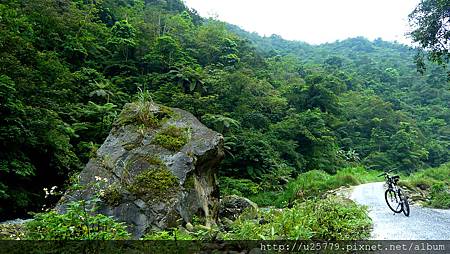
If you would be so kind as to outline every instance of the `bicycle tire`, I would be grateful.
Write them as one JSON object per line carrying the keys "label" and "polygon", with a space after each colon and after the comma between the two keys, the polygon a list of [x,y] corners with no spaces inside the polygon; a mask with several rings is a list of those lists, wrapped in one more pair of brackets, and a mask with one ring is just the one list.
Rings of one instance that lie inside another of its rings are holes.
{"label": "bicycle tire", "polygon": [[[385,200],[388,206],[393,212],[397,213],[401,213],[402,211],[402,207],[400,199],[397,194],[394,190],[389,189],[385,191]],[[397,204],[397,207],[395,208],[394,209],[393,204],[391,206],[391,203]],[[390,199],[391,201],[390,203]]]}
{"label": "bicycle tire", "polygon": [[406,197],[401,189],[400,188],[399,193],[400,197],[402,201],[402,210],[405,216],[409,217],[410,213],[410,209],[409,204],[407,197],[407,195]]}

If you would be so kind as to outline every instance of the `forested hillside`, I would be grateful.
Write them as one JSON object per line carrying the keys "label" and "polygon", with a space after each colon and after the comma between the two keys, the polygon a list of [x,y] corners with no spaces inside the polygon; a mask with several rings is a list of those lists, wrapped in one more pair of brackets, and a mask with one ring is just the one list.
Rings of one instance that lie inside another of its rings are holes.
{"label": "forested hillside", "polygon": [[47,202],[43,188],[56,186],[63,191],[104,140],[123,105],[142,93],[149,92],[153,101],[190,111],[206,125],[225,136],[226,157],[220,168],[222,186],[244,186],[249,193],[284,189],[284,185],[301,173],[312,170],[323,170],[331,174],[346,166],[363,165],[369,169],[393,169],[408,173],[450,161],[450,92],[445,70],[432,64],[423,76],[417,73],[414,61],[414,50],[399,44],[376,40],[372,42],[360,37],[318,46],[284,40],[276,36],[263,38],[215,20],[201,18],[195,11],[189,9],[179,0],[72,0],[46,1],[7,0],[0,3],[0,220],[26,215],[30,211],[38,211]]}

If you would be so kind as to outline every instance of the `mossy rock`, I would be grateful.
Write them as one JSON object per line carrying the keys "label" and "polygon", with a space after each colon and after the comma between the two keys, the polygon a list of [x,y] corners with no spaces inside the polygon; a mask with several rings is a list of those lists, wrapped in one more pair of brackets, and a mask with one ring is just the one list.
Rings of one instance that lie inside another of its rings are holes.
{"label": "mossy rock", "polygon": [[[97,204],[98,213],[113,217],[126,223],[134,238],[139,238],[152,228],[165,229],[179,226],[186,222],[190,222],[194,213],[203,218],[206,224],[217,224],[219,195],[216,178],[218,166],[223,157],[223,136],[207,128],[190,113],[181,109],[165,107],[139,98],[138,102],[127,104],[106,139],[97,151],[97,158],[91,159],[79,176],[78,187],[66,193],[55,209],[60,213],[65,213],[69,207],[67,203],[71,200],[88,200],[97,197],[100,189],[100,199]],[[96,181],[99,176],[104,181]]]}
{"label": "mossy rock", "polygon": [[187,128],[181,128],[174,126],[168,126],[168,127],[162,130],[161,132],[157,133],[153,141],[153,143],[161,146],[171,151],[179,151],[189,140],[189,129]]}
{"label": "mossy rock", "polygon": [[175,194],[180,190],[179,179],[174,175],[168,169],[164,167],[160,167],[156,169],[149,169],[142,172],[137,176],[132,184],[128,188],[129,191],[136,196],[144,200],[155,200],[162,201]]}

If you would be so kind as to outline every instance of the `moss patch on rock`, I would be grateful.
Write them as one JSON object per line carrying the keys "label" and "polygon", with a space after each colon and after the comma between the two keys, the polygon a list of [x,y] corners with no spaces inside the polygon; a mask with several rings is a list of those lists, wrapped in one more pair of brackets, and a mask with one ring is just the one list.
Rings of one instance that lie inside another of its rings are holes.
{"label": "moss patch on rock", "polygon": [[147,155],[142,158],[149,163],[149,164],[157,166],[165,166],[164,162],[158,157],[153,155]]}
{"label": "moss patch on rock", "polygon": [[174,126],[169,126],[157,134],[156,135],[153,141],[153,143],[161,146],[169,150],[174,151],[179,151],[189,140],[189,135],[188,128],[181,128]]}
{"label": "moss patch on rock", "polygon": [[187,189],[194,189],[195,187],[195,182],[194,175],[191,175],[187,177],[183,185],[184,188]]}
{"label": "moss patch on rock", "polygon": [[142,172],[137,176],[132,184],[128,188],[129,191],[138,197],[144,200],[163,200],[179,191],[179,179],[174,175],[168,169],[164,167],[160,167],[156,169],[149,169]]}
{"label": "moss patch on rock", "polygon": [[138,145],[140,144],[134,143],[125,143],[123,144],[122,145],[122,146],[125,150],[129,151],[134,149],[140,146]]}

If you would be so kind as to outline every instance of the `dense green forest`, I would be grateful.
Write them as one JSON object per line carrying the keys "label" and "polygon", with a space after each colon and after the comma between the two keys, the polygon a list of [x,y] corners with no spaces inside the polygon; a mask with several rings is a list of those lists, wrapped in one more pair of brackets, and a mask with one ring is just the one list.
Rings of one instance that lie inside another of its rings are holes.
{"label": "dense green forest", "polygon": [[43,188],[56,186],[63,191],[108,135],[112,123],[124,105],[140,93],[149,91],[154,102],[190,111],[209,127],[224,134],[226,157],[220,168],[221,184],[250,186],[251,192],[281,190],[284,185],[301,173],[313,170],[322,170],[331,174],[344,167],[362,165],[369,169],[386,170],[391,169],[408,173],[449,162],[450,156],[450,92],[445,68],[427,62],[427,71],[422,75],[418,73],[414,61],[416,51],[406,46],[380,40],[370,41],[364,38],[356,38],[315,46],[300,42],[287,41],[278,36],[262,37],[216,20],[202,18],[178,0],[43,0],[39,1],[7,0],[0,3],[0,221],[40,210],[44,204],[51,205],[55,200],[45,200]]}

